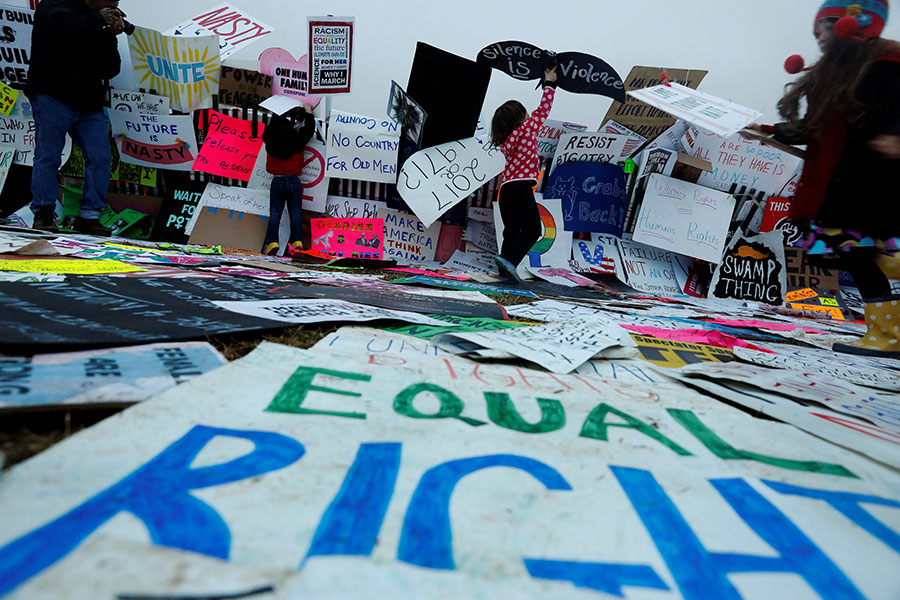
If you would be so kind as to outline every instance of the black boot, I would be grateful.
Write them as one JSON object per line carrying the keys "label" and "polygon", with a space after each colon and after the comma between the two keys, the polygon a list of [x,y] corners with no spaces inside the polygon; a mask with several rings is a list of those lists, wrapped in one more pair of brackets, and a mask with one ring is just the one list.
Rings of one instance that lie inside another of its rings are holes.
{"label": "black boot", "polygon": [[89,235],[104,237],[110,237],[112,232],[110,228],[105,227],[101,224],[99,219],[88,219],[79,216],[75,218],[74,226],[73,227],[76,232]]}
{"label": "black boot", "polygon": [[47,231],[53,233],[58,232],[57,217],[53,208],[41,208],[34,215],[33,229]]}

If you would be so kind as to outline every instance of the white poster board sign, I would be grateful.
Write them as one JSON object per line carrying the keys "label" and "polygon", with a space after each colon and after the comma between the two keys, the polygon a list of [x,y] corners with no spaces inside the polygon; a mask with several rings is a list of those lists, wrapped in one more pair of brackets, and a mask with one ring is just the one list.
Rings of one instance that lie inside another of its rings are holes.
{"label": "white poster board sign", "polygon": [[[524,277],[528,277],[526,265],[530,268],[542,268],[549,267],[568,268],[572,250],[573,231],[563,231],[563,222],[562,201],[558,199],[545,199],[539,192],[535,196],[541,220],[542,232],[540,237],[518,267],[518,272]],[[496,201],[493,205],[498,248],[502,248],[504,227],[498,203]]]}
{"label": "white poster board sign", "polygon": [[731,195],[694,184],[657,174],[651,174],[634,233],[634,241],[704,260],[715,264],[719,263],[726,244],[729,227],[735,207],[735,199]]}
{"label": "white poster board sign", "polygon": [[543,161],[552,158],[555,154],[561,138],[565,134],[586,131],[587,126],[580,124],[547,119],[538,131],[538,150],[539,156]]}
{"label": "white poster board sign", "polygon": [[620,240],[619,245],[623,269],[627,277],[627,282],[632,288],[664,297],[669,297],[683,295],[683,290],[679,287],[672,261],[672,256],[670,252],[654,247],[631,241]]}
{"label": "white poster board sign", "polygon": [[410,264],[433,261],[438,243],[442,223],[434,223],[427,227],[418,218],[410,214],[388,209],[380,209],[377,217],[384,220],[384,254],[387,259],[391,259]]}
{"label": "white poster board sign", "polygon": [[147,93],[135,92],[113,89],[110,90],[111,100],[111,110],[118,111],[138,113],[149,113],[167,115],[170,113],[170,100],[166,97]]}
{"label": "white poster board sign", "polygon": [[379,119],[332,110],[330,117],[327,136],[326,176],[354,180],[393,183],[397,182],[397,162],[400,134],[399,126],[393,121],[386,119]]}
{"label": "white poster board sign", "polygon": [[200,215],[206,207],[226,209],[256,215],[269,216],[269,190],[249,189],[221,185],[213,183],[209,183],[200,199],[191,219],[185,227],[185,233],[190,236]]}
{"label": "white poster board sign", "polygon": [[238,51],[272,33],[274,29],[242,10],[227,3],[223,3],[166,31],[165,35],[192,37],[213,35],[218,35],[220,55],[223,60]]}
{"label": "white poster board sign", "polygon": [[[33,166],[35,148],[37,141],[35,120],[32,114],[7,117],[0,115],[0,142],[5,146],[10,146],[15,148],[14,164],[29,166]],[[61,165],[65,164],[71,154],[72,148],[72,139],[67,133],[61,159]],[[23,104],[24,96],[20,96],[17,108]]]}
{"label": "white poster board sign", "polygon": [[580,133],[576,132],[563,135],[560,140],[554,155],[549,175],[560,165],[567,162],[579,162],[616,163],[622,154],[629,139],[628,135],[600,132],[592,132]]}
{"label": "white poster board sign", "polygon": [[108,113],[113,137],[123,162],[146,167],[152,167],[180,171],[191,171],[198,152],[192,115],[173,115],[111,110]]}
{"label": "white poster board sign", "polygon": [[398,192],[410,208],[426,226],[430,226],[442,215],[502,172],[507,161],[498,149],[490,149],[483,145],[475,138],[468,138],[431,147],[417,152],[403,164],[397,186]]}
{"label": "white poster board sign", "polygon": [[387,209],[387,203],[379,201],[360,199],[328,195],[326,199],[325,209],[324,212],[331,217],[338,218],[356,218],[373,219],[378,218],[378,212],[382,209]]}

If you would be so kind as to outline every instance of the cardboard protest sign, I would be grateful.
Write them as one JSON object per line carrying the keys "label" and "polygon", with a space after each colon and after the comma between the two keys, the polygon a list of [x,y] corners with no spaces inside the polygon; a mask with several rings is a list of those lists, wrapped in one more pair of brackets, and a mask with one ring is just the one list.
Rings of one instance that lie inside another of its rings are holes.
{"label": "cardboard protest sign", "polygon": [[325,213],[334,218],[357,218],[374,219],[378,218],[378,210],[387,208],[387,204],[380,201],[350,198],[329,195],[326,199]]}
{"label": "cardboard protest sign", "polygon": [[0,412],[11,412],[32,409],[64,406],[68,408],[103,405],[126,405],[145,400],[178,384],[217,368],[228,361],[207,342],[189,342],[180,344],[157,344],[72,353],[44,354],[28,357],[0,356],[0,372],[13,383],[5,388],[7,392],[0,400]]}
{"label": "cardboard protest sign", "polygon": [[194,165],[194,170],[244,181],[249,181],[263,143],[262,136],[265,128],[264,124],[249,121],[228,116],[217,111],[209,111],[209,120],[205,138]]}
{"label": "cardboard protest sign", "polygon": [[384,222],[380,219],[364,219],[351,218],[347,219],[311,219],[311,231],[312,249],[340,258],[346,257],[380,259],[384,254]]}
{"label": "cardboard protest sign", "polygon": [[170,181],[153,232],[153,239],[157,241],[186,244],[189,237],[185,229],[192,218],[207,185],[207,182],[188,180],[180,181]]}
{"label": "cardboard protest sign", "polygon": [[[0,6],[0,29],[3,33],[3,52],[0,56],[0,82],[16,90],[23,90],[28,81],[28,71],[31,53],[31,41],[34,18],[34,11],[18,7],[8,6]],[[4,112],[7,116],[10,112]]]}
{"label": "cardboard protest sign", "polygon": [[0,114],[9,117],[18,100],[20,95],[19,91],[0,81]]}
{"label": "cardboard protest sign", "polygon": [[793,180],[795,172],[802,167],[802,160],[794,155],[765,145],[758,141],[746,138],[738,133],[724,139],[720,136],[705,132],[695,127],[690,127],[682,138],[682,143],[688,153],[695,157],[711,161],[712,171],[702,172],[696,182],[701,185],[729,192],[765,192],[765,194],[784,195]]}
{"label": "cardboard protest sign", "polygon": [[330,116],[327,138],[326,176],[346,179],[392,183],[397,182],[397,161],[400,133],[398,125],[392,121],[361,116],[333,110]]}
{"label": "cardboard protest sign", "polygon": [[[325,160],[326,146],[320,142],[313,140],[304,148],[304,166],[300,177],[303,184],[303,209],[320,213],[326,212],[326,202],[329,178],[325,176],[326,168]],[[268,156],[264,144],[260,149],[259,155],[248,185],[248,189],[270,190],[274,176],[266,171],[267,158]]]}
{"label": "cardboard protest sign", "polygon": [[136,27],[134,34],[127,38],[137,87],[153,89],[169,99],[173,109],[185,113],[201,108],[212,106],[212,96],[218,93],[218,82],[220,67],[220,59],[217,35],[194,37],[173,37],[142,27]]}
{"label": "cardboard protest sign", "polygon": [[402,198],[421,221],[428,227],[442,215],[502,172],[507,161],[498,149],[485,147],[474,137],[420,150],[407,160],[401,169],[397,189]]}
{"label": "cardboard protest sign", "polygon": [[731,195],[694,184],[655,174],[651,174],[634,232],[634,241],[639,242],[718,264],[724,250],[730,223],[735,209],[735,199]]}
{"label": "cardboard protest sign", "polygon": [[122,161],[139,166],[156,167],[179,171],[191,171],[197,154],[197,146],[192,119],[190,115],[178,116],[110,110],[109,117],[113,136]]}
{"label": "cardboard protest sign", "polygon": [[223,3],[168,30],[165,35],[191,37],[217,35],[218,39],[219,54],[223,60],[243,48],[272,33],[273,29],[240,9],[227,3]]}
{"label": "cardboard protest sign", "polygon": [[798,289],[809,288],[827,290],[840,290],[838,272],[809,264],[805,250],[794,247],[785,247],[784,250],[787,263],[787,284],[789,288]]}
{"label": "cardboard protest sign", "polygon": [[478,63],[487,65],[519,80],[526,81],[543,78],[545,69],[553,67],[556,63],[555,53],[541,49],[528,43],[516,41],[505,41],[491,44],[479,51],[476,59]]}
{"label": "cardboard protest sign", "polygon": [[308,17],[309,74],[309,94],[339,94],[350,93],[352,81],[353,46],[355,21],[353,17]]}
{"label": "cardboard protest sign", "polygon": [[169,98],[152,94],[111,89],[110,92],[110,110],[137,113],[147,113],[167,115],[170,113],[170,103]]}
{"label": "cardboard protest sign", "polygon": [[233,210],[205,206],[195,210],[195,222],[189,238],[189,244],[221,246],[257,252],[262,248],[268,224],[268,217],[256,214],[246,213]]}
{"label": "cardboard protest sign", "polygon": [[[649,140],[654,140],[675,123],[676,119],[666,112],[643,103],[631,96],[627,96],[625,102],[613,102],[602,122],[613,120]],[[698,87],[708,72],[704,70],[666,69],[660,67],[634,66],[629,73],[625,81],[625,88],[628,92],[658,85],[661,81],[664,72],[673,80],[684,86],[694,89]]]}
{"label": "cardboard protest sign", "polygon": [[561,137],[565,134],[586,131],[587,126],[575,123],[552,120],[547,119],[544,123],[538,133],[538,151],[540,158],[544,160],[552,158],[555,154]]}
{"label": "cardboard protest sign", "polygon": [[189,235],[192,233],[198,217],[198,211],[207,207],[221,208],[231,211],[267,216],[269,212],[269,194],[267,190],[246,189],[237,187],[224,186],[219,184],[209,183],[204,189],[197,206],[185,227],[185,233]]}
{"label": "cardboard protest sign", "polygon": [[563,134],[555,152],[550,172],[551,173],[562,164],[570,162],[616,163],[621,155],[628,140],[627,135],[592,132],[576,133]]}
{"label": "cardboard protest sign", "polygon": [[384,226],[384,249],[386,258],[392,258],[405,263],[416,263],[433,261],[440,233],[441,223],[435,223],[428,227],[413,215],[388,209],[378,210],[378,218],[383,220]]}
{"label": "cardboard protest sign", "polygon": [[219,95],[218,99],[220,104],[239,107],[244,106],[255,106],[271,96],[274,79],[271,75],[267,75],[257,71],[222,65],[219,86]]}
{"label": "cardboard protest sign", "polygon": [[[13,116],[9,117],[0,116],[0,142],[5,146],[12,146],[17,151],[13,162],[17,165],[33,166],[34,151],[37,141],[35,120],[32,115],[24,116]],[[72,151],[72,142],[71,138],[67,133],[61,157],[61,165],[66,163]]]}
{"label": "cardboard protest sign", "polygon": [[733,135],[746,126],[758,120],[763,113],[692,89],[677,83],[673,83],[637,90],[629,91],[628,95],[666,112],[675,117],[697,126],[709,132],[726,138]]}
{"label": "cardboard protest sign", "polygon": [[665,297],[678,296],[684,293],[678,284],[672,263],[672,257],[670,253],[661,249],[631,241],[623,240],[619,242],[621,254],[623,269],[627,277],[627,283],[635,289]]}
{"label": "cardboard protest sign", "polygon": [[387,115],[402,127],[411,141],[420,147],[424,124],[427,118],[427,113],[414,99],[409,96],[397,82],[392,80],[392,84],[388,104]]}
{"label": "cardboard protest sign", "polygon": [[[567,268],[571,257],[572,237],[572,232],[563,230],[562,200],[544,199],[541,194],[535,194],[541,219],[542,235],[526,256],[519,268],[520,273],[525,275],[524,269],[526,265],[531,268],[555,267]],[[494,216],[498,243],[498,247],[502,247],[503,233],[504,229],[498,203],[494,203]]]}
{"label": "cardboard protest sign", "polygon": [[618,237],[622,236],[628,207],[627,190],[624,171],[615,164],[568,162],[556,168],[548,178],[544,193],[544,199],[561,199],[565,230],[570,231],[606,233]]}
{"label": "cardboard protest sign", "polygon": [[737,232],[729,244],[720,263],[714,272],[710,290],[711,297],[745,300],[778,306],[783,305],[786,292],[786,263],[782,236],[780,232],[772,232],[755,236],[745,236]]}

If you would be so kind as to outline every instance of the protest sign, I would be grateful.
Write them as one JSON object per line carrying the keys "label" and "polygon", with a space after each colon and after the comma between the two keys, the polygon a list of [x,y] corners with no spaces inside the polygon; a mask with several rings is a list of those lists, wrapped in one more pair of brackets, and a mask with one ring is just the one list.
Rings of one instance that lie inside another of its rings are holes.
{"label": "protest sign", "polygon": [[433,261],[440,233],[441,223],[435,223],[428,227],[413,215],[388,209],[378,210],[378,218],[384,221],[384,243],[385,257],[395,259],[399,262],[414,263]]}
{"label": "protest sign", "polygon": [[723,139],[718,135],[707,133],[695,127],[690,127],[682,138],[682,144],[688,153],[695,157],[710,161],[713,170],[706,172],[702,172],[696,182],[701,185],[733,193],[734,191],[754,193],[758,191],[776,195],[785,194],[794,177],[795,172],[802,166],[802,160],[796,156],[763,144],[757,140],[746,138],[739,133]]}
{"label": "protest sign", "polygon": [[0,114],[9,117],[18,100],[21,93],[0,80]]}
{"label": "protest sign", "polygon": [[308,55],[304,55],[299,59],[295,59],[291,53],[281,48],[272,48],[267,50],[260,55],[260,62],[263,73],[272,76],[271,94],[277,98],[290,98],[300,104],[307,103],[314,107],[321,101],[321,97],[311,96],[309,92]]}
{"label": "protest sign", "polygon": [[[35,590],[64,591],[75,577],[89,591],[73,599],[135,594],[223,596],[267,586],[290,598],[314,596],[318,588],[347,599],[375,594],[402,600],[425,597],[508,598],[548,597],[570,599],[629,592],[660,597],[778,597],[787,586],[828,598],[839,588],[857,597],[890,597],[900,578],[893,569],[878,568],[897,559],[889,528],[895,509],[896,472],[786,425],[761,421],[690,390],[669,386],[644,387],[592,376],[552,376],[532,369],[498,370],[481,379],[469,369],[453,372],[439,359],[395,369],[351,357],[264,344],[248,356],[105,421],[4,475],[4,484],[17,493],[2,496],[0,511],[18,516],[0,523],[4,593],[35,598]],[[111,513],[129,510],[133,486],[156,499],[127,517]],[[560,547],[535,552],[532,548],[550,526]],[[60,533],[83,514],[93,515],[60,547]],[[186,518],[171,517],[172,503],[187,496]],[[176,536],[191,515],[191,535],[186,541]],[[47,473],[54,473],[53,494],[48,494]],[[150,566],[156,578],[140,575]]]}
{"label": "protest sign", "polygon": [[594,286],[595,282],[582,276],[571,270],[566,268],[545,267],[541,268],[531,268],[526,266],[528,272],[542,280],[553,284],[565,287]]}
{"label": "protest sign", "polygon": [[0,259],[0,271],[11,271],[31,273],[50,273],[90,275],[113,273],[123,273],[141,271],[140,268],[121,262],[110,260],[55,259],[36,259],[6,260]]}
{"label": "protest sign", "polygon": [[394,320],[431,325],[443,325],[439,320],[412,312],[397,310],[392,310],[340,300],[314,299],[282,299],[280,300],[248,301],[223,301],[215,302],[216,306],[237,313],[258,318],[267,319],[293,324],[353,321]]}
{"label": "protest sign", "polygon": [[594,56],[577,52],[563,52],[557,54],[555,58],[557,65],[557,84],[560,89],[579,94],[595,94],[609,97],[622,103],[626,99],[624,83],[616,71],[604,61]]}
{"label": "protest sign", "polygon": [[767,199],[765,211],[760,229],[760,232],[765,233],[778,230],[782,232],[784,237],[784,246],[790,246],[802,237],[800,229],[792,221],[790,217],[790,207],[792,202],[792,198],[784,198],[776,196],[771,196]]}
{"label": "protest sign", "polygon": [[611,236],[598,236],[593,240],[573,240],[572,244],[574,260],[580,272],[613,274],[621,281],[627,281],[622,266],[622,261],[618,246],[618,239]]}
{"label": "protest sign", "polygon": [[192,117],[188,115],[181,116],[141,113],[111,110],[109,116],[113,136],[122,161],[139,166],[156,167],[179,171],[191,171],[196,157],[197,149]]}
{"label": "protest sign", "polygon": [[714,272],[709,296],[719,298],[732,298],[778,306],[783,305],[786,292],[786,263],[781,232],[772,232],[755,236],[745,236],[738,232],[729,244],[720,263]]}
{"label": "protest sign", "polygon": [[[563,230],[563,218],[561,200],[551,199],[544,199],[541,194],[535,194],[541,220],[542,232],[540,239],[533,246],[519,267],[520,274],[524,274],[524,265],[533,268],[552,267],[567,268],[571,256],[572,232]],[[495,228],[497,233],[498,247],[502,247],[503,233],[504,228],[499,208],[499,203],[494,203]]]}
{"label": "protest sign", "polygon": [[484,222],[469,218],[462,238],[465,241],[472,244],[475,248],[469,248],[474,251],[481,251],[493,254],[497,254],[499,250],[497,243],[497,237],[495,227],[493,222]]}
{"label": "protest sign", "polygon": [[326,199],[325,213],[334,218],[362,218],[373,219],[378,218],[378,210],[387,208],[387,203],[373,200],[368,200],[329,195]]}
{"label": "protest sign", "polygon": [[416,276],[408,278],[391,280],[393,283],[402,284],[417,284],[447,289],[469,291],[475,291],[490,295],[501,295],[506,294],[526,297],[531,298],[537,298],[537,295],[529,291],[517,288],[483,284],[465,281],[460,281],[437,277],[421,276]]}
{"label": "protest sign", "polygon": [[413,99],[409,96],[397,82],[392,80],[391,90],[388,103],[387,115],[405,129],[407,135],[411,141],[420,147],[423,128],[427,115],[423,108]]}
{"label": "protest sign", "polygon": [[627,190],[624,171],[615,164],[572,162],[566,162],[554,170],[548,179],[544,193],[544,199],[561,199],[565,231],[606,233],[618,237],[622,236],[628,207]]}
{"label": "protest sign", "polygon": [[623,270],[627,277],[627,283],[635,289],[663,297],[679,296],[684,293],[678,284],[672,263],[672,257],[669,252],[633,241],[620,240],[619,244],[622,260]]}
{"label": "protest sign", "polygon": [[168,98],[173,109],[185,113],[212,105],[212,96],[218,93],[218,83],[220,64],[217,35],[194,37],[173,37],[142,27],[136,27],[134,34],[127,36],[135,80],[138,87],[151,89]]}
{"label": "protest sign", "polygon": [[785,247],[784,250],[787,263],[787,286],[794,289],[801,289],[808,288],[828,290],[840,290],[840,285],[837,271],[811,265],[807,258],[805,249],[793,247]]}
{"label": "protest sign", "polygon": [[[303,184],[303,209],[319,213],[326,213],[326,202],[329,180],[325,175],[325,160],[326,146],[320,142],[313,140],[304,149],[304,163],[302,172],[300,177]],[[260,149],[259,155],[248,185],[248,189],[270,190],[274,176],[266,171],[267,158],[268,156],[264,144]]]}
{"label": "protest sign", "polygon": [[[666,112],[643,103],[631,96],[627,96],[625,103],[613,102],[602,122],[613,120],[649,140],[654,140],[675,123],[676,119]],[[704,70],[666,69],[658,67],[633,66],[625,81],[625,88],[628,92],[658,85],[662,79],[662,74],[666,73],[671,79],[684,86],[694,89],[698,87],[708,72]]]}
{"label": "protest sign", "polygon": [[363,219],[355,218],[333,219],[311,219],[311,231],[312,249],[321,252],[340,258],[356,258],[381,259],[384,253],[384,222],[380,219]]}
{"label": "protest sign", "polygon": [[630,157],[644,144],[648,141],[647,138],[612,120],[608,120],[600,129],[601,132],[612,133],[626,135],[628,139],[623,150],[622,154],[618,159],[624,160]]}
{"label": "protest sign", "polygon": [[178,384],[217,368],[228,361],[209,344],[204,342],[189,342],[180,344],[157,344],[72,353],[44,354],[28,357],[0,356],[0,368],[5,384],[0,384],[0,412],[10,412],[29,409],[63,406],[70,408],[103,405],[126,405],[145,400]]}
{"label": "protest sign", "polygon": [[207,185],[207,182],[188,180],[169,183],[153,232],[153,240],[158,241],[185,244],[189,238],[185,228],[192,218]]}
{"label": "protest sign", "polygon": [[424,149],[417,152],[403,164],[397,186],[398,192],[413,212],[428,226],[435,222],[440,216],[501,173],[505,167],[506,160],[500,150],[484,146],[474,137]]}
{"label": "protest sign", "polygon": [[3,33],[3,50],[0,60],[0,82],[18,90],[23,90],[28,82],[28,72],[31,54],[31,44],[34,16],[34,11],[17,7],[0,5],[0,29]]}
{"label": "protest sign", "polygon": [[458,273],[466,273],[466,278],[473,277],[473,274],[481,274],[493,277],[498,276],[498,270],[494,258],[496,253],[489,253],[474,251],[464,251],[457,249],[450,257],[442,263],[444,267]]}
{"label": "protest sign", "polygon": [[273,29],[240,9],[227,3],[223,3],[168,30],[165,35],[190,37],[218,35],[218,42],[219,54],[223,60],[243,48],[272,33]]}
{"label": "protest sign", "polygon": [[10,169],[12,165],[16,154],[16,150],[14,147],[6,146],[0,146],[0,191],[2,191]]}
{"label": "protest sign", "polygon": [[513,41],[504,41],[491,44],[479,51],[476,59],[478,63],[488,65],[518,80],[527,81],[542,78],[545,70],[556,65],[555,53],[544,50],[525,42]]}
{"label": "protest sign", "polygon": [[588,127],[580,124],[547,119],[539,130],[537,138],[538,144],[538,152],[541,159],[546,160],[552,158],[555,154],[561,137],[565,134],[577,132],[584,132]]}
{"label": "protest sign", "polygon": [[697,344],[672,340],[660,339],[655,337],[636,335],[632,335],[642,359],[658,366],[671,369],[681,368],[689,364],[694,364],[704,362],[727,362],[735,360],[735,354],[739,347],[731,350],[706,344]]}
{"label": "protest sign", "polygon": [[209,120],[205,139],[193,167],[195,170],[249,182],[263,142],[262,137],[265,125],[261,123],[254,123],[250,121],[231,117],[216,111],[209,111]]}
{"label": "protest sign", "polygon": [[245,213],[268,216],[270,203],[268,191],[226,186],[210,183],[205,187],[198,204],[184,230],[186,234],[190,235],[198,218],[199,210],[209,207],[218,208]]}
{"label": "protest sign", "polygon": [[732,136],[746,126],[758,120],[763,113],[692,89],[677,83],[671,83],[638,90],[629,91],[628,95],[666,112],[675,117],[697,126],[709,132],[726,138]]}
{"label": "protest sign", "polygon": [[717,264],[721,259],[735,206],[735,199],[731,195],[694,184],[656,174],[651,174],[634,233],[634,241],[654,246]]}
{"label": "protest sign", "polygon": [[189,244],[219,246],[257,252],[262,248],[268,224],[268,216],[206,206],[196,208],[193,219],[194,223],[189,239]]}
{"label": "protest sign", "polygon": [[271,75],[267,75],[256,71],[223,65],[221,69],[219,88],[219,104],[238,107],[245,106],[255,106],[271,96],[274,79]]}
{"label": "protest sign", "polygon": [[[33,166],[34,154],[37,138],[35,121],[33,115],[15,116],[10,117],[0,116],[0,145],[14,147],[16,151],[13,163],[17,165]],[[62,152],[60,165],[66,163],[72,151],[72,138],[67,134],[65,140],[65,144]]]}
{"label": "protest sign", "polygon": [[170,103],[169,98],[146,93],[110,89],[110,108],[115,111],[131,112],[136,113],[147,113],[167,115],[170,113]]}
{"label": "protest sign", "polygon": [[399,126],[394,122],[384,119],[378,119],[332,110],[330,117],[327,139],[326,176],[346,179],[392,183],[397,182],[397,161],[400,135]]}
{"label": "protest sign", "polygon": [[310,82],[309,93],[316,95],[321,94],[338,94],[351,93],[354,31],[355,26],[353,17],[329,17],[308,17],[309,68]]}
{"label": "protest sign", "polygon": [[550,174],[563,163],[571,162],[616,163],[621,155],[628,140],[627,135],[592,132],[576,133],[563,134],[557,147],[550,170]]}

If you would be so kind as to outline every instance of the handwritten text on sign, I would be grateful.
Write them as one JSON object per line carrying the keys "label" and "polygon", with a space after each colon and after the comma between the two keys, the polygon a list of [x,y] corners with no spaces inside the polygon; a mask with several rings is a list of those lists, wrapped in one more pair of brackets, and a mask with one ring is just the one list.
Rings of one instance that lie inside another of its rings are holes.
{"label": "handwritten text on sign", "polygon": [[398,192],[427,228],[453,206],[467,197],[504,170],[506,160],[498,149],[486,149],[475,137],[447,143],[419,151],[404,163],[398,183]]}
{"label": "handwritten text on sign", "polygon": [[223,60],[237,51],[271,33],[274,29],[236,7],[224,3],[167,31],[166,35],[183,36],[205,36],[213,34],[217,35],[220,54]]}
{"label": "handwritten text on sign", "polygon": [[397,182],[397,161],[400,133],[399,126],[392,121],[385,119],[378,119],[332,110],[327,139],[327,176],[355,180],[391,183]]}
{"label": "handwritten text on sign", "polygon": [[195,170],[245,181],[249,181],[262,146],[262,136],[264,128],[262,123],[257,123],[257,131],[254,136],[252,122],[231,117],[215,111],[210,111],[209,122],[206,139],[194,165]]}
{"label": "handwritten text on sign", "polygon": [[195,160],[196,146],[192,117],[188,115],[176,116],[110,110],[109,115],[112,131],[123,162],[146,167],[164,167],[170,170],[190,171]]}

